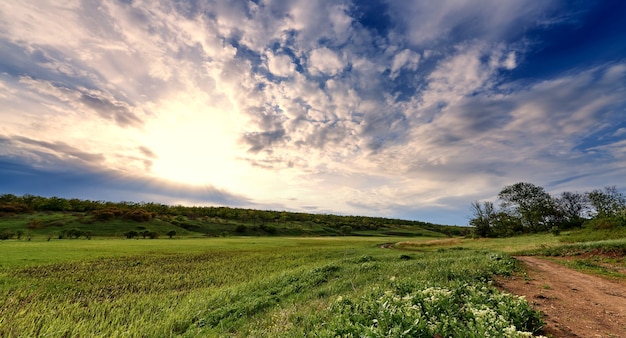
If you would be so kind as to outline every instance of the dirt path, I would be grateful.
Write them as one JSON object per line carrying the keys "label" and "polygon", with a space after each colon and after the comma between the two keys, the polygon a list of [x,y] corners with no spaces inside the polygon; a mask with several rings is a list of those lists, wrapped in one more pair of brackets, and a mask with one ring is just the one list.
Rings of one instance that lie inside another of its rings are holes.
{"label": "dirt path", "polygon": [[498,280],[499,286],[507,292],[519,295],[524,295],[531,304],[545,315],[546,326],[544,334],[551,337],[626,337],[626,283],[618,283],[594,276],[581,273],[547,260],[535,257],[515,257],[526,265],[526,275],[517,276]]}

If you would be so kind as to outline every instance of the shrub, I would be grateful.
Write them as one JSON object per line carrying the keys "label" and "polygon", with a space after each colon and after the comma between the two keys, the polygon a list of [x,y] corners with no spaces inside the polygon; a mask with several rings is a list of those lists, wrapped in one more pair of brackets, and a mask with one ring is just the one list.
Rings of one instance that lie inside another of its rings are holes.
{"label": "shrub", "polygon": [[0,240],[4,240],[11,239],[15,234],[15,233],[9,230],[5,230],[1,232],[0,233]]}
{"label": "shrub", "polygon": [[235,232],[238,233],[245,233],[247,229],[246,225],[240,224],[235,228]]}
{"label": "shrub", "polygon": [[[397,290],[386,290],[376,289],[368,295],[355,299],[340,297],[331,306],[331,310],[334,315],[332,319],[324,328],[330,336],[373,337],[402,337],[406,336],[419,337],[528,337],[540,330],[542,323],[539,312],[533,310],[523,297],[519,297],[499,292],[491,287],[479,285],[462,284],[457,286],[445,287],[422,285],[398,286]],[[404,289],[412,290],[407,294]]]}
{"label": "shrub", "polygon": [[153,214],[145,210],[141,209],[139,209],[135,210],[129,211],[124,214],[124,218],[130,219],[137,222],[146,222],[152,219],[153,215]]}
{"label": "shrub", "polygon": [[126,232],[123,234],[127,237],[125,238],[131,239],[139,235],[139,233],[137,231],[131,230]]}
{"label": "shrub", "polygon": [[560,228],[557,226],[552,226],[551,231],[551,233],[555,236],[559,236],[560,234]]}
{"label": "shrub", "polygon": [[66,233],[69,238],[73,237],[77,239],[85,233],[83,231],[79,229],[74,228],[66,231]]}
{"label": "shrub", "polygon": [[28,221],[27,228],[32,229],[38,229],[43,228],[43,223],[41,220],[37,219],[32,219]]}
{"label": "shrub", "polygon": [[353,230],[353,228],[352,227],[348,225],[345,225],[340,227],[340,232],[344,235],[346,235],[350,234]]}

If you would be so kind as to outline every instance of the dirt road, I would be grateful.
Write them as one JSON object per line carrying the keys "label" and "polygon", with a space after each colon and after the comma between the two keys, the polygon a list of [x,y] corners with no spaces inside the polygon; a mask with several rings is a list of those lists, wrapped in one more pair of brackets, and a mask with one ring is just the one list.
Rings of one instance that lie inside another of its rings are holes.
{"label": "dirt road", "polygon": [[541,258],[524,256],[526,257],[515,257],[526,266],[526,274],[498,280],[499,286],[507,292],[519,295],[524,295],[531,304],[545,315],[546,326],[544,334],[551,337],[626,337],[626,283],[613,282],[602,278],[578,272],[558,264]]}

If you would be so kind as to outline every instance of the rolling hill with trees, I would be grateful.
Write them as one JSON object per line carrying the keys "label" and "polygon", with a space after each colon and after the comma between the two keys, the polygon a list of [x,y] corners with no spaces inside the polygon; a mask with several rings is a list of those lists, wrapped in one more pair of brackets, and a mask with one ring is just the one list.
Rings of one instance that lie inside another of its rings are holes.
{"label": "rolling hill with trees", "polygon": [[98,201],[28,195],[18,196],[11,194],[0,195],[0,239],[42,236],[50,238],[90,238],[94,236],[137,238],[150,238],[182,236],[227,236],[234,235],[261,236],[265,235],[276,236],[284,235],[293,236],[330,236],[345,235],[368,236],[424,236],[439,237],[465,235],[469,230],[464,227],[441,225],[424,222],[376,217],[354,216],[343,216],[328,214],[317,214],[281,211],[245,209],[241,208],[168,205],[150,202],[120,202]]}

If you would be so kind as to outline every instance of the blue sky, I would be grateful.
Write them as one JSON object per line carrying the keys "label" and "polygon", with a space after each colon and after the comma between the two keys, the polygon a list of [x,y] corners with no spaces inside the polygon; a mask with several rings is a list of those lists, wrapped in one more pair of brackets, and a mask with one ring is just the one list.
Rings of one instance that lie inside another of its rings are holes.
{"label": "blue sky", "polygon": [[467,1],[139,1],[117,1],[0,2],[0,193],[27,194],[119,201],[151,201],[174,204],[211,205],[402,218],[449,224],[467,224],[471,200],[493,200],[503,186],[523,181],[543,186],[548,192],[585,191],[612,185],[626,189],[626,4],[622,1],[479,0]]}

